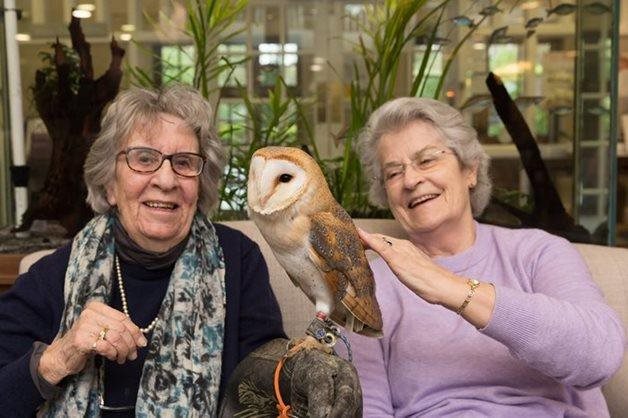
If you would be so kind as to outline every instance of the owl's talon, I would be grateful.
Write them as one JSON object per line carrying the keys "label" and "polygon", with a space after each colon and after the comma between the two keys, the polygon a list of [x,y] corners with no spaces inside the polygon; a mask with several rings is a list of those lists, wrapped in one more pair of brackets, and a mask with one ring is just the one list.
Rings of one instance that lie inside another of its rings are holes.
{"label": "owl's talon", "polygon": [[284,355],[285,358],[289,358],[294,356],[302,350],[306,350],[316,349],[320,351],[324,352],[328,354],[334,354],[333,349],[329,346],[310,335],[308,335],[303,338],[295,339],[289,341],[287,347],[286,353]]}

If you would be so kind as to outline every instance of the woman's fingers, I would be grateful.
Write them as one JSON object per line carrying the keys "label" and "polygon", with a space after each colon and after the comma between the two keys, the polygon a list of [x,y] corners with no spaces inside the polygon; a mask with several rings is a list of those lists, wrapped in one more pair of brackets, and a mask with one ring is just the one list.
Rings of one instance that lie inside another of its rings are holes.
{"label": "woman's fingers", "polygon": [[87,303],[86,309],[89,309],[101,315],[112,319],[124,325],[128,332],[132,337],[136,345],[143,347],[147,345],[147,340],[137,325],[134,324],[127,315],[101,302],[94,302],[96,301]]}
{"label": "woman's fingers", "polygon": [[356,229],[361,240],[366,249],[371,249],[370,245],[369,244],[370,238],[370,234],[359,227],[356,226]]}
{"label": "woman's fingers", "polygon": [[93,354],[97,354],[102,356],[106,358],[111,361],[117,361],[118,357],[118,351],[107,341],[99,338],[94,341],[92,348]]}
{"label": "woman's fingers", "polygon": [[136,325],[132,323],[125,314],[99,302],[90,302],[87,306],[84,312],[85,321],[90,329],[90,334],[95,336],[90,348],[96,353],[102,355],[112,361],[116,361],[121,364],[128,360],[133,360],[137,358],[137,346],[146,346],[146,339]]}
{"label": "woman's fingers", "polygon": [[134,340],[124,326],[123,326],[118,322],[116,330],[116,324],[114,323],[111,328],[104,326],[99,333],[98,339],[96,341],[96,349],[95,351],[112,361],[116,361],[120,364],[124,363],[127,360],[133,360],[137,358],[137,347]]}
{"label": "woman's fingers", "polygon": [[87,359],[96,353],[120,364],[137,359],[137,348],[147,346],[147,340],[137,326],[123,313],[112,308],[101,302],[88,302],[78,319],[63,337],[55,339],[45,351],[40,360],[39,373],[48,381],[55,384],[67,376],[81,371],[84,367]]}
{"label": "woman's fingers", "polygon": [[372,234],[365,231],[358,227],[357,228],[358,234],[365,245],[367,249],[370,249],[376,252],[381,256],[386,259],[383,254],[383,253],[392,248],[394,239],[388,236],[381,234]]}

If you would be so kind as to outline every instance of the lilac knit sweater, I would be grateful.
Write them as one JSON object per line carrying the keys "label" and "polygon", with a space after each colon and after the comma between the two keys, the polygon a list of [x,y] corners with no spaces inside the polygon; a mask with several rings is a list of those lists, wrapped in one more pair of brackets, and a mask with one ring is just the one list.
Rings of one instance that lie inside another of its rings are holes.
{"label": "lilac knit sweater", "polygon": [[622,324],[615,313],[605,303],[600,290],[592,281],[586,266],[576,249],[565,240],[539,230],[511,230],[476,223],[477,237],[473,247],[455,256],[439,258],[435,261],[457,274],[494,283],[496,292],[495,308],[489,324],[479,331],[456,314],[440,306],[428,304],[399,283],[382,259],[377,259],[371,265],[377,281],[377,295],[384,319],[384,337],[379,340],[350,335],[354,358],[363,386],[365,417],[555,417],[606,417],[608,411],[599,386],[617,370],[624,354],[625,338]]}

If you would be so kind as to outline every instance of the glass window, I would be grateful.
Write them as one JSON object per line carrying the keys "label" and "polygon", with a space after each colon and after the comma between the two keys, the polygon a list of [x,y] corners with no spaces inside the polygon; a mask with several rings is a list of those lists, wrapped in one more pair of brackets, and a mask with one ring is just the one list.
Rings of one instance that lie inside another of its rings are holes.
{"label": "glass window", "polygon": [[222,101],[218,107],[217,119],[218,133],[222,139],[231,144],[242,144],[246,142],[246,122],[248,118],[248,115],[246,107],[241,101],[233,102],[228,102]]}
{"label": "glass window", "polygon": [[267,96],[268,90],[273,88],[278,81],[278,77],[282,76],[287,87],[296,87],[299,82],[298,76],[299,52],[298,45],[294,43],[279,44],[277,43],[263,43],[258,46],[258,54],[254,62],[254,81],[256,94],[263,97]]}
{"label": "glass window", "polygon": [[[530,63],[519,60],[519,45],[512,43],[507,43],[503,44],[494,44],[489,46],[488,51],[488,57],[489,69],[494,73],[500,77],[511,97],[515,98],[519,96],[522,90],[522,84],[523,80],[522,73],[526,70]],[[488,128],[487,133],[490,138],[495,138],[500,142],[508,142],[510,139],[506,132],[502,122],[492,106],[490,107]]]}
{"label": "glass window", "polygon": [[347,4],[344,6],[343,27],[343,32],[361,32],[362,28],[366,23],[366,6],[362,4],[354,4]]}
{"label": "glass window", "polygon": [[[218,46],[218,51],[219,59],[226,59],[231,64],[232,68],[226,70],[220,73],[218,77],[218,85],[221,87],[230,87],[247,86],[247,57],[246,53],[247,49],[245,44],[222,44]],[[223,60],[220,64],[224,63]]]}
{"label": "glass window", "polygon": [[522,85],[522,74],[525,69],[531,65],[529,62],[519,61],[519,44],[508,43],[506,44],[495,44],[490,46],[488,51],[489,57],[489,66],[490,70],[501,78],[511,96],[515,97],[519,95]]}
{"label": "glass window", "polygon": [[310,48],[314,47],[316,20],[320,18],[319,13],[320,5],[318,8],[312,1],[312,4],[287,5],[286,10],[286,17],[287,35],[286,39],[288,43],[294,43],[299,45],[303,48]]}
{"label": "glass window", "polygon": [[280,8],[276,6],[258,6],[256,7],[252,7],[252,18],[250,27],[254,49],[257,48],[259,44],[272,43],[280,43],[281,26],[280,23],[281,19],[280,12]]}
{"label": "glass window", "polygon": [[187,84],[193,84],[194,76],[194,70],[195,48],[193,45],[182,46],[177,45],[173,46],[162,46],[160,49],[160,63],[162,67],[160,73],[161,84],[167,84],[174,80]]}
{"label": "glass window", "polygon": [[[442,75],[443,67],[443,58],[442,49],[438,46],[433,46],[427,61],[423,84],[424,86],[417,93],[418,96],[427,97],[434,97],[438,83]],[[412,75],[413,79],[418,75],[426,52],[426,46],[419,46],[414,54],[412,69]]]}

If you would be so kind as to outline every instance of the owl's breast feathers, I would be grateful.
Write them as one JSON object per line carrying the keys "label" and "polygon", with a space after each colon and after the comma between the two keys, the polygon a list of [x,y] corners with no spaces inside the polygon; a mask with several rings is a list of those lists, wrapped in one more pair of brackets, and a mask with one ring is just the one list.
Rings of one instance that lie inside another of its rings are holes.
{"label": "owl's breast feathers", "polygon": [[325,280],[335,296],[335,308],[331,315],[332,319],[340,324],[345,325],[355,332],[366,335],[380,337],[382,328],[382,317],[375,295],[375,283],[362,245],[352,220],[342,207],[337,205],[328,211],[319,212],[310,215],[310,231],[309,240],[312,247],[312,261],[318,265]]}

